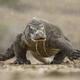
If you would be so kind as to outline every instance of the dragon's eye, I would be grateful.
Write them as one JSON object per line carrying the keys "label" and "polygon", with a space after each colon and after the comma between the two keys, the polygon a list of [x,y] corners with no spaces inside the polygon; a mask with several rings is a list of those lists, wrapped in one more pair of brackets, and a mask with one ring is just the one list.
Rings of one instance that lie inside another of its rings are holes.
{"label": "dragon's eye", "polygon": [[41,27],[41,30],[44,30],[44,27]]}
{"label": "dragon's eye", "polygon": [[31,31],[32,30],[36,30],[34,27],[30,26]]}
{"label": "dragon's eye", "polygon": [[35,28],[32,26],[30,26],[30,32],[32,33],[36,32],[36,28]]}
{"label": "dragon's eye", "polygon": [[45,25],[41,24],[39,25],[41,30],[44,30],[44,26]]}
{"label": "dragon's eye", "polygon": [[43,27],[45,25],[41,24],[39,26]]}

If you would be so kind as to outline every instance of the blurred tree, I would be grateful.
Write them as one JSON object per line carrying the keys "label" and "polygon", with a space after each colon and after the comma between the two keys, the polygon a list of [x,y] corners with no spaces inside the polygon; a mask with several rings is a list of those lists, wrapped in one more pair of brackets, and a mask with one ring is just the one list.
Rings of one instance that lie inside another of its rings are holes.
{"label": "blurred tree", "polygon": [[21,4],[23,3],[19,0],[0,0],[0,6],[5,6],[11,9],[21,12],[25,11],[25,4]]}
{"label": "blurred tree", "polygon": [[4,5],[2,4],[9,5],[15,4],[20,0],[0,0],[0,4],[1,4]]}

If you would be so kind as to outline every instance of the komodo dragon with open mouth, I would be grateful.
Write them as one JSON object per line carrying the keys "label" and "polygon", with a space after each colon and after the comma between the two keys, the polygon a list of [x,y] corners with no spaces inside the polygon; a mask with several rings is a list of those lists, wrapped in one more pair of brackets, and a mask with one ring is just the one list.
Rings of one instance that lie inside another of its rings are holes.
{"label": "komodo dragon with open mouth", "polygon": [[7,49],[5,53],[6,54],[0,54],[0,61],[4,61],[8,59],[13,58],[15,55],[16,57],[16,61],[15,59],[14,64],[31,64],[30,60],[28,60],[26,55],[27,51],[31,51],[31,53],[35,58],[41,62],[45,63],[43,64],[48,64],[48,63],[46,60],[45,58],[47,58],[53,56],[54,56],[52,61],[50,63],[49,61],[49,64],[61,64],[63,61],[65,57],[67,57],[72,61],[79,58],[80,56],[80,51],[72,48],[72,46],[70,40],[66,37],[64,35],[62,31],[56,26],[50,23],[43,20],[33,19],[27,24],[27,25],[23,33],[20,33],[16,38],[16,39],[10,47],[10,48]]}

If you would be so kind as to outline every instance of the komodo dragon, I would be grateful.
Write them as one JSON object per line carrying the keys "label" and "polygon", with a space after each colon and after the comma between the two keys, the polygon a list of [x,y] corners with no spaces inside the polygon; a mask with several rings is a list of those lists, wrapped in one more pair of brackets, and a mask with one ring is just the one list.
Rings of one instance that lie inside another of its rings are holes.
{"label": "komodo dragon", "polygon": [[70,40],[66,37],[64,35],[62,31],[56,26],[48,22],[43,20],[33,19],[27,24],[27,25],[24,31],[17,36],[16,39],[10,47],[10,48],[7,49],[5,53],[6,54],[0,54],[0,61],[4,61],[8,59],[13,58],[15,55],[16,57],[16,61],[15,59],[14,64],[31,64],[30,60],[28,60],[26,55],[27,51],[31,51],[31,54],[38,60],[44,63],[44,64],[48,64],[45,58],[47,58],[53,56],[54,56],[52,61],[49,64],[60,64],[62,63],[65,57],[67,57],[72,61],[79,58],[80,56],[80,51],[72,48],[72,46]]}

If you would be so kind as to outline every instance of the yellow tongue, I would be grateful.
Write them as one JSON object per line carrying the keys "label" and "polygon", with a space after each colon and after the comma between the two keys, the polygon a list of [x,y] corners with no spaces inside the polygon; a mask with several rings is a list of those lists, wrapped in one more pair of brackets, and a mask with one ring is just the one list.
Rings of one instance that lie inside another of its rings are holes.
{"label": "yellow tongue", "polygon": [[39,41],[37,42],[36,43],[36,51],[39,56],[44,57],[48,56],[47,51],[46,53],[45,41]]}
{"label": "yellow tongue", "polygon": [[53,55],[54,55],[59,52],[59,49],[47,49],[45,43],[45,41],[39,41],[37,42],[36,43],[36,51],[38,56],[45,57],[49,57]]}

